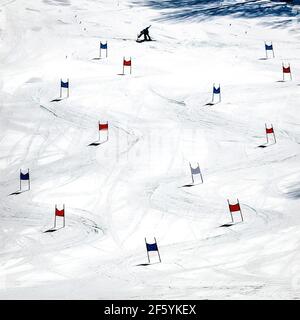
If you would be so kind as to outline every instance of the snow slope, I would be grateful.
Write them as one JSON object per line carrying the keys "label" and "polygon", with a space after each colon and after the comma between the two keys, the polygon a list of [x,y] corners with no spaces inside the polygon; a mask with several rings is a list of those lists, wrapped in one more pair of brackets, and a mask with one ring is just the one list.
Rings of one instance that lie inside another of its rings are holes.
{"label": "snow slope", "polygon": [[[5,299],[237,299],[296,299],[300,297],[300,215],[299,211],[300,189],[299,159],[300,155],[299,99],[300,95],[300,37],[297,16],[264,16],[228,14],[207,15],[203,9],[213,10],[221,1],[204,1],[196,15],[183,17],[174,13],[192,10],[187,2],[184,8],[160,8],[150,1],[69,0],[19,1],[0,0],[0,7],[0,224],[0,298]],[[150,240],[157,238],[162,260],[161,264],[146,265],[145,236]],[[237,197],[240,201],[245,221],[230,227],[219,227],[231,221],[226,199],[234,203]],[[53,228],[54,205],[66,205],[66,228],[51,232],[43,232]],[[205,182],[189,188],[183,186],[191,182],[189,163],[200,164]],[[14,196],[19,187],[19,170],[28,168],[31,174],[31,190]],[[109,141],[97,146],[88,146],[98,138],[98,120],[109,123]],[[50,102],[59,96],[59,80],[70,78],[70,98],[57,102]],[[278,142],[265,148],[257,147],[265,143],[265,124],[273,124]],[[136,33],[148,24],[155,41],[139,44],[135,42]],[[210,107],[213,82],[221,84],[222,102]],[[293,81],[282,82],[281,63],[291,63]],[[133,74],[121,75],[123,56],[133,59]],[[273,41],[276,58],[265,60],[264,40]],[[250,1],[255,6],[272,10],[284,5],[267,1]],[[98,59],[100,41],[108,41],[108,59]],[[242,1],[225,1],[223,6],[241,6]]]}

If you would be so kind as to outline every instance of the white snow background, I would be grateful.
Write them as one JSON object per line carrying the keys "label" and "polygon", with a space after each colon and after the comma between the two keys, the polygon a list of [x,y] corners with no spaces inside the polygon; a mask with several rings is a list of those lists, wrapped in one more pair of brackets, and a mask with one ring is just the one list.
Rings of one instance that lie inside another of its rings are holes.
{"label": "white snow background", "polygon": [[[260,1],[38,0],[14,1],[0,0],[0,299],[300,299],[300,173],[299,169],[300,147],[300,48],[299,15],[284,3]],[[245,221],[229,227],[219,227],[231,221],[226,199],[233,203],[239,198]],[[146,264],[145,236],[151,242],[156,237],[163,263]],[[66,207],[66,227],[51,233],[43,232],[52,228],[55,204]],[[188,188],[182,186],[191,183],[189,163],[200,165],[205,183]],[[31,191],[10,195],[19,189],[19,170],[30,168]],[[98,139],[98,121],[109,123],[109,141],[97,146],[87,146]],[[57,102],[50,102],[59,96],[60,78],[70,80],[70,98]],[[277,143],[264,148],[257,147],[266,142],[265,123],[274,125]],[[136,43],[136,34],[149,24],[153,42]],[[210,106],[213,83],[221,84],[222,102]],[[282,62],[290,63],[293,80],[282,82]],[[132,74],[121,75],[123,57],[132,57]],[[275,59],[265,59],[264,41],[273,41]],[[100,41],[108,43],[108,58],[98,59]]]}

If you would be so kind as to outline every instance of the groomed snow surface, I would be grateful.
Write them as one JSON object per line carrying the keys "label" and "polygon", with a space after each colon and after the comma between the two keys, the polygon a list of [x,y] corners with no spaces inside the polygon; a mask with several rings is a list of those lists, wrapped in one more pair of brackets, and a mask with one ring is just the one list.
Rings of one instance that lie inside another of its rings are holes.
{"label": "groomed snow surface", "polygon": [[[300,126],[300,36],[297,15],[281,14],[286,4],[260,1],[160,1],[86,0],[36,0],[18,1],[0,0],[0,7],[0,249],[0,299],[300,299]],[[153,264],[147,265],[145,236],[150,244],[156,236],[163,263],[157,263],[155,252],[150,252]],[[59,228],[63,220],[58,217],[58,231],[44,232],[53,228],[55,204],[66,207],[66,228]],[[245,221],[240,223],[239,213],[233,213],[236,223],[231,226],[220,227],[231,222],[227,199],[234,204],[238,197]],[[199,163],[205,183],[189,187],[182,187],[191,183],[189,161],[194,168]],[[19,189],[19,169],[26,171],[30,168],[31,190],[15,194]],[[97,146],[88,146],[98,139],[98,121],[109,124],[109,140]],[[60,80],[70,78],[70,98],[51,102],[59,97]],[[151,24],[150,35],[157,41],[136,43],[136,33]],[[221,84],[222,102],[210,106],[213,83]],[[270,142],[266,148],[265,123],[274,127],[277,143]],[[282,63],[290,63],[293,79],[282,82]],[[132,74],[121,75],[123,57],[132,59]],[[273,42],[275,58],[265,59],[264,41]],[[99,41],[108,42],[108,58],[99,59]],[[265,8],[266,14],[255,15],[256,8]]]}

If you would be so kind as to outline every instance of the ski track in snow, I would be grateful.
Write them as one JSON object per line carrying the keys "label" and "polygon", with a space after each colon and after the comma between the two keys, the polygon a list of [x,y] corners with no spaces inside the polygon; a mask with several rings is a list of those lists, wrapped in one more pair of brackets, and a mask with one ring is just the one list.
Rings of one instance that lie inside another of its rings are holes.
{"label": "ski track in snow", "polygon": [[[0,298],[5,299],[192,299],[299,299],[300,233],[299,201],[300,197],[299,168],[300,146],[299,111],[300,84],[299,35],[293,23],[283,28],[271,28],[264,17],[247,19],[221,16],[200,21],[162,21],[159,10],[141,6],[145,2],[117,1],[29,1],[24,2],[0,1],[0,170]],[[142,266],[146,261],[144,236],[149,240],[157,237],[163,263]],[[219,227],[230,221],[227,199],[232,203],[239,198],[245,220],[230,227]],[[54,205],[66,205],[66,227],[53,232],[44,232],[53,228]],[[200,164],[205,183],[188,188],[183,186],[190,183],[189,162]],[[31,175],[31,190],[16,195],[19,170],[29,168]],[[155,42],[137,44],[134,36],[146,24],[150,24]],[[109,140],[96,146],[88,146],[98,140],[97,121],[109,122]],[[259,149],[265,142],[265,124],[273,124],[278,142]],[[70,80],[70,97],[57,102],[60,78]],[[282,60],[291,63],[293,81],[280,82]],[[221,84],[222,101],[210,107],[212,83]],[[272,40],[275,48],[275,59],[264,60],[264,40]],[[121,76],[123,57],[133,57],[133,74]],[[97,59],[99,40],[108,42],[108,58]],[[270,1],[245,1],[246,6],[256,3],[272,7]],[[213,3],[204,10],[215,10]]]}

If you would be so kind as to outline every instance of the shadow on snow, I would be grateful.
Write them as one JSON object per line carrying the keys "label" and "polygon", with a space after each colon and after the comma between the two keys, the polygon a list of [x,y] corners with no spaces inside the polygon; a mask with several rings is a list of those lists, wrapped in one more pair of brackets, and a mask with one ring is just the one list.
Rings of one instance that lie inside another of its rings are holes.
{"label": "shadow on snow", "polygon": [[273,19],[268,20],[267,24],[274,25],[274,27],[283,27],[294,21],[293,18],[297,16],[296,10],[293,10],[293,5],[282,2],[277,2],[266,0],[251,0],[243,2],[237,2],[222,0],[163,0],[146,0],[142,2],[139,0],[133,0],[134,5],[135,4],[147,6],[161,11],[161,17],[157,20],[174,20],[181,21],[190,20],[203,21],[218,16],[226,16],[231,15],[240,18],[254,18],[261,17],[276,18],[280,17],[284,19],[274,21]]}

